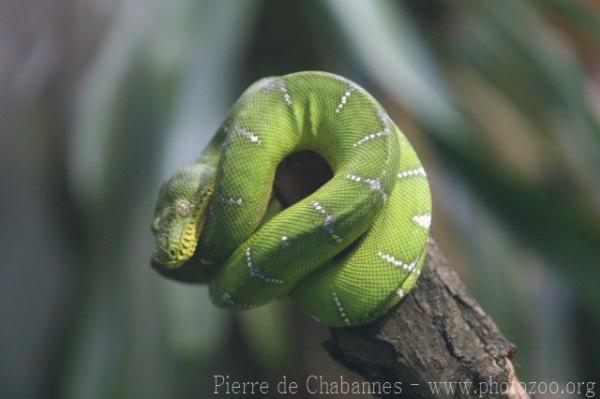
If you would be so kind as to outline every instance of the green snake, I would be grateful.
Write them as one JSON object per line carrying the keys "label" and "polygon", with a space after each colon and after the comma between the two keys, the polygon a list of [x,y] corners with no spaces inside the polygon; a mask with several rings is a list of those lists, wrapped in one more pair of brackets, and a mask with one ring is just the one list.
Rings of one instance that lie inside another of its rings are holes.
{"label": "green snake", "polygon": [[[325,325],[334,327],[360,325],[378,318],[398,303],[414,286],[424,263],[431,216],[431,200],[427,176],[413,147],[377,101],[365,90],[352,81],[330,73],[309,71],[262,79],[251,85],[237,101],[198,162],[179,170],[160,187],[152,228],[155,243],[152,264],[161,273],[174,279],[209,283],[211,300],[219,307],[247,310],[288,294],[301,310]],[[277,166],[289,155],[306,150],[317,153],[328,163],[333,173],[331,179],[307,197],[272,216],[266,216],[274,201],[273,188]]]}

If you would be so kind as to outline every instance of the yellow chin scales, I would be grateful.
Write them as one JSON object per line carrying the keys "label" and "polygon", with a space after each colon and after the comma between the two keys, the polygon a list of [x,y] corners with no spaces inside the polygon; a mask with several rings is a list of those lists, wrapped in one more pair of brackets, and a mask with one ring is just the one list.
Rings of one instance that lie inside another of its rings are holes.
{"label": "yellow chin scales", "polygon": [[197,246],[197,242],[204,222],[204,216],[203,207],[195,206],[182,233],[178,237],[170,236],[168,251],[156,251],[161,254],[153,259],[167,269],[175,269],[181,266],[191,258],[194,254]]}
{"label": "yellow chin scales", "polygon": [[168,261],[157,260],[162,266],[168,269],[175,269],[179,267],[188,260],[191,256],[186,256],[183,252],[175,249],[170,250],[171,257]]}
{"label": "yellow chin scales", "polygon": [[196,249],[197,242],[198,236],[198,231],[196,223],[189,223],[181,237],[180,246],[180,250],[178,254],[178,260],[185,261],[192,257]]}
{"label": "yellow chin scales", "polygon": [[196,248],[199,235],[199,221],[197,215],[199,212],[195,211],[192,216],[193,222],[188,223],[176,246],[172,247],[170,253],[175,255],[167,264],[163,264],[166,268],[177,268],[187,261],[194,255]]}

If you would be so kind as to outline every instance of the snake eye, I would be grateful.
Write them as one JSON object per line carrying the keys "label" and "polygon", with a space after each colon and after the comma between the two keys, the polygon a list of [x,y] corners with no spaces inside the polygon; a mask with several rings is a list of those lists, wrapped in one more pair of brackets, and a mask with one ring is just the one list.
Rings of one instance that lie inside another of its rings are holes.
{"label": "snake eye", "polygon": [[179,216],[184,217],[189,217],[191,213],[190,205],[185,202],[181,202],[176,205],[176,210]]}

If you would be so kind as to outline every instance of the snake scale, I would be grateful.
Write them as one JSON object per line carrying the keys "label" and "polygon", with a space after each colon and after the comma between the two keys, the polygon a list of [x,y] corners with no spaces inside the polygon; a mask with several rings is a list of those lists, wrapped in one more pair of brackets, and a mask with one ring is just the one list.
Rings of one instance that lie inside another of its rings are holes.
{"label": "snake scale", "polygon": [[[152,227],[155,243],[152,264],[163,275],[179,280],[209,283],[212,302],[219,307],[241,309],[258,306],[288,294],[300,309],[327,326],[351,326],[363,324],[378,318],[399,302],[415,284],[424,262],[431,218],[431,200],[427,176],[413,147],[376,100],[366,91],[352,81],[330,73],[309,71],[261,79],[249,87],[237,101],[198,162],[179,170],[160,187]],[[289,155],[306,149],[320,155],[331,167],[333,177],[309,196],[268,218],[268,211],[276,200],[272,193],[277,166]]]}

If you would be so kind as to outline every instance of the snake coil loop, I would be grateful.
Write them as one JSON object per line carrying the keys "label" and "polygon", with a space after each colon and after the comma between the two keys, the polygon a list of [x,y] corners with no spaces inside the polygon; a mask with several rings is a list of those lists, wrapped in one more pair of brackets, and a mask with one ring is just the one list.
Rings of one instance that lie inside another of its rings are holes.
{"label": "snake coil loop", "polygon": [[[237,101],[199,162],[178,172],[163,185],[159,194],[152,227],[155,237],[154,266],[165,275],[185,280],[193,278],[209,281],[211,299],[219,307],[244,309],[260,305],[287,294],[302,310],[329,327],[364,324],[384,314],[414,286],[424,262],[431,216],[431,201],[426,173],[409,142],[376,100],[357,84],[339,76],[323,72],[300,72],[281,77],[265,78],[251,85]],[[272,191],[277,165],[290,154],[309,149],[324,158],[333,171],[333,177],[315,192],[265,221],[268,207],[273,202]]]}

